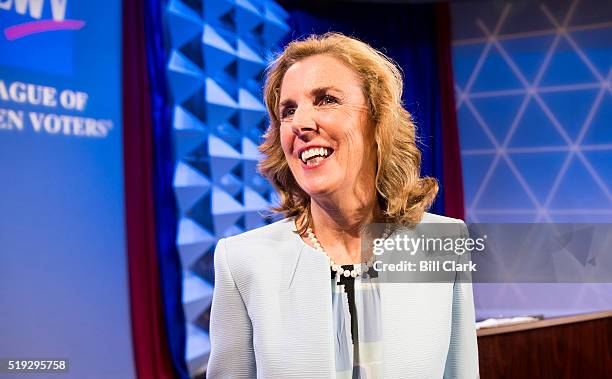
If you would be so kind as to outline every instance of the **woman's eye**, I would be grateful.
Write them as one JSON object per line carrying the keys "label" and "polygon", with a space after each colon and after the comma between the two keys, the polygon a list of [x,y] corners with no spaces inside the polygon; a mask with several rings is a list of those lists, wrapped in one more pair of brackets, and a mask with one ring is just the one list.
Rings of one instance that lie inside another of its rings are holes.
{"label": "woman's eye", "polygon": [[295,108],[284,108],[281,112],[281,119],[285,119],[294,115],[295,111]]}
{"label": "woman's eye", "polygon": [[321,97],[319,101],[319,104],[323,105],[336,104],[338,103],[338,101],[334,96],[330,95],[325,95]]}

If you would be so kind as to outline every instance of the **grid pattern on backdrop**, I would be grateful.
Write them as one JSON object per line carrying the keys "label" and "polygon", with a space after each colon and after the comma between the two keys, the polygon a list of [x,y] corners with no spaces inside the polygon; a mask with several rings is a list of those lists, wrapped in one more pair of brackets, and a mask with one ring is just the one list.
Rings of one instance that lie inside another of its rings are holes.
{"label": "grid pattern on backdrop", "polygon": [[[456,93],[456,105],[460,134],[467,222],[611,222],[612,215],[612,2],[595,0],[543,0],[539,1],[519,1],[461,2],[452,5],[453,31],[453,64]],[[610,308],[612,292],[609,284],[519,285],[475,285],[475,298],[478,317],[532,313],[557,315]]]}

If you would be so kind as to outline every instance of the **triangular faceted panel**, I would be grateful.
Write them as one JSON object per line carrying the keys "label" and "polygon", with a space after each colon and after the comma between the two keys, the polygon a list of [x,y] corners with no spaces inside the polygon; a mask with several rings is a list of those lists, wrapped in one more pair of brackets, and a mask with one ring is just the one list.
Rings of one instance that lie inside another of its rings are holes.
{"label": "triangular faceted panel", "polygon": [[[245,232],[244,226],[240,226],[236,224],[235,224],[227,228],[221,235],[220,233],[219,238],[224,238],[234,236]],[[237,222],[241,222],[243,225],[244,223],[240,221],[242,217],[243,219],[243,215],[241,215],[237,221]]]}
{"label": "triangular faceted panel", "polygon": [[240,153],[231,146],[221,139],[213,135],[209,135],[209,153],[211,157],[220,157],[236,159],[240,159],[241,157]]}
{"label": "triangular faceted panel", "polygon": [[530,84],[533,82],[545,59],[549,47],[552,43],[554,39],[554,35],[539,36],[526,38],[516,38],[500,41],[504,49],[510,56],[512,60],[518,67],[522,74]]}
{"label": "triangular faceted panel", "polygon": [[190,323],[186,323],[187,335],[186,341],[185,358],[189,372],[194,373],[201,372],[202,367],[206,366],[210,352],[210,341],[208,333],[205,332]]}
{"label": "triangular faceted panel", "polygon": [[471,206],[475,195],[479,188],[487,172],[488,171],[495,156],[494,154],[480,154],[476,155],[462,155],[462,168],[465,202],[466,206]]}
{"label": "triangular faceted panel", "polygon": [[265,23],[262,18],[262,22],[256,26],[252,29],[251,33],[253,36],[255,38],[259,40],[263,41],[263,35]]}
{"label": "triangular faceted panel", "polygon": [[496,139],[500,144],[503,143],[521,105],[524,101],[524,95],[511,95],[509,96],[501,96],[477,98],[473,98],[472,102]]}
{"label": "triangular faceted panel", "polygon": [[267,46],[271,46],[275,45],[291,30],[283,19],[281,15],[277,14],[278,10],[274,7],[270,5],[271,3],[267,2],[264,6],[264,20],[265,22],[262,36]]}
{"label": "triangular faceted panel", "polygon": [[212,206],[212,191],[208,191],[208,193],[198,200],[195,205],[185,212],[185,216],[191,219],[207,230],[209,230],[214,233],[214,228],[213,221],[211,216]]}
{"label": "triangular faceted panel", "polygon": [[252,140],[258,142],[260,138],[262,133],[258,126],[262,121],[266,119],[267,114],[263,111],[259,111],[247,110],[241,109],[239,113],[240,117],[240,129],[242,133],[248,136],[253,137]]}
{"label": "triangular faceted panel", "polygon": [[268,223],[265,218],[261,216],[261,212],[257,211],[253,211],[255,212],[245,212],[245,228],[250,229],[248,230],[260,227],[265,225]]}
{"label": "triangular faceted panel", "polygon": [[594,117],[581,144],[612,144],[612,95],[608,92],[605,94],[596,110]]}
{"label": "triangular faceted panel", "polygon": [[260,11],[254,4],[247,0],[236,0],[236,22],[237,30],[238,34],[245,34],[249,32],[258,25],[262,23],[263,19]]}
{"label": "triangular faceted panel", "polygon": [[263,91],[261,83],[263,83],[262,82],[259,77],[255,77],[248,80],[243,81],[241,84],[241,88],[245,89],[246,90],[252,95],[256,97],[257,99],[263,103]]}
{"label": "triangular faceted panel", "polygon": [[598,185],[594,178],[581,161],[577,157],[573,157],[566,172],[562,179],[558,189],[549,208],[558,209],[600,209],[603,207],[609,207],[610,200]]}
{"label": "triangular faceted panel", "polygon": [[511,138],[509,147],[516,147],[567,146],[566,142],[536,101],[532,99],[526,109],[514,133]]}
{"label": "triangular faceted panel", "polygon": [[218,181],[218,185],[225,191],[231,195],[235,197],[242,189],[243,185],[240,179],[231,173],[227,173]]}
{"label": "triangular faceted panel", "polygon": [[471,76],[484,48],[484,44],[480,43],[475,44],[468,44],[454,45],[452,49],[453,59],[453,74],[455,82],[461,89],[465,88],[468,81]]}
{"label": "triangular faceted panel", "polygon": [[250,126],[252,127],[245,127],[246,130],[243,130],[243,135],[250,139],[253,142],[258,145],[262,143],[263,141],[262,131],[257,127],[258,126],[254,127]]}
{"label": "triangular faceted panel", "polygon": [[597,78],[593,74],[585,63],[580,57],[569,43],[562,37],[552,56],[551,60],[541,81],[539,86],[554,86],[597,82]]}
{"label": "triangular faceted panel", "polygon": [[215,81],[210,78],[206,79],[206,91],[207,113],[207,121],[209,125],[215,125],[223,122],[234,115],[238,105],[231,96],[220,87]]}
{"label": "triangular faceted panel", "polygon": [[238,152],[231,146],[224,141],[210,134],[209,139],[210,167],[213,181],[218,182],[226,173],[230,171],[240,163],[241,159],[241,154]]}
{"label": "triangular faceted panel", "polygon": [[207,193],[210,188],[210,181],[199,172],[187,164],[179,161],[175,169],[173,185],[178,205],[181,211],[184,212],[193,206],[198,200],[200,198]]}
{"label": "triangular faceted panel", "polygon": [[248,185],[270,201],[269,195],[269,191],[274,191],[272,186],[265,178],[258,174],[248,179],[245,179],[245,183],[248,180]]}
{"label": "triangular faceted panel", "polygon": [[240,145],[243,136],[241,132],[237,129],[230,123],[224,122],[226,123],[218,124],[214,129],[214,134],[218,136],[225,141],[231,146],[236,149],[238,149]]}
{"label": "triangular faceted panel", "polygon": [[237,51],[237,47],[236,40],[237,42],[237,37],[235,33],[217,25],[205,24],[203,42],[212,46],[214,46],[221,50],[235,55]]}
{"label": "triangular faceted panel", "polygon": [[238,71],[237,60],[234,60],[233,62],[223,68],[223,72],[228,75],[235,78],[238,74]]}
{"label": "triangular faceted panel", "polygon": [[236,56],[228,54],[209,46],[205,46],[204,51],[204,63],[208,75],[216,79],[221,75],[235,75],[237,72],[237,60]]}
{"label": "triangular faceted panel", "polygon": [[215,240],[214,236],[191,219],[184,217],[178,222],[177,238],[176,242],[179,253],[180,254],[181,264],[184,270],[188,269],[192,264],[214,244]]}
{"label": "triangular faceted panel", "polygon": [[612,26],[605,27],[587,30],[575,31],[571,33],[574,39],[581,49],[598,71],[601,76],[605,77],[612,68]]}
{"label": "triangular faceted panel", "polygon": [[231,172],[232,174],[238,178],[243,178],[243,170],[242,165],[238,165],[232,169]]}
{"label": "triangular faceted panel", "polygon": [[211,248],[207,250],[207,252],[199,257],[190,267],[190,271],[202,279],[211,284],[214,285],[215,280],[214,279],[215,274],[214,269],[214,253],[216,246],[211,246]]}
{"label": "triangular faceted panel", "polygon": [[258,174],[257,169],[257,161],[244,161],[242,165],[243,169],[243,173],[242,177],[245,185],[247,185],[251,188],[259,193],[260,195],[265,197],[271,186],[268,181]]}
{"label": "triangular faceted panel", "polygon": [[478,202],[476,206],[481,209],[527,209],[535,206],[514,174],[504,159],[500,159]]}
{"label": "triangular faceted panel", "polygon": [[201,42],[201,34],[199,36],[185,43],[180,47],[179,52],[185,56],[188,60],[192,62],[196,65],[202,70],[204,70],[204,59],[203,46]]}
{"label": "triangular faceted panel", "polygon": [[231,10],[221,16],[218,20],[220,24],[223,28],[228,30],[232,32],[235,32],[237,28],[236,25],[236,11],[235,9],[231,9]]}
{"label": "triangular faceted panel", "polygon": [[207,130],[206,126],[199,119],[179,105],[174,107],[172,126],[174,130],[200,130],[204,132]]}
{"label": "triangular faceted panel", "polygon": [[238,74],[242,81],[246,81],[253,78],[258,75],[261,71],[265,69],[266,64],[262,57],[249,47],[245,41],[241,39],[237,39],[237,55],[239,59],[238,64]]}
{"label": "triangular faceted panel", "polygon": [[212,197],[212,212],[215,234],[219,235],[223,233],[236,222],[242,215],[243,209],[243,205],[235,200],[232,196],[219,188],[213,186]]}
{"label": "triangular faceted panel", "polygon": [[[215,218],[220,215],[231,214],[236,214],[241,213],[244,209],[243,205],[235,200],[233,196],[224,191],[219,187],[213,185],[212,194],[212,213]],[[241,216],[239,215],[233,220],[232,224]]]}
{"label": "triangular faceted panel", "polygon": [[525,88],[494,45],[489,51],[485,60],[471,89],[472,92],[485,91],[495,91]]}
{"label": "triangular faceted panel", "polygon": [[186,110],[179,106],[175,106],[173,114],[173,136],[175,159],[180,159],[180,158],[190,154],[193,150],[206,140],[208,132],[206,127],[199,120]]}
{"label": "triangular faceted panel", "polygon": [[196,149],[188,156],[183,159],[188,163],[188,164],[208,178],[211,178],[212,175],[209,162],[210,158],[208,152],[208,141],[202,144]]}
{"label": "triangular faceted panel", "polygon": [[482,128],[469,108],[464,103],[457,112],[459,132],[460,132],[460,144],[462,150],[475,149],[491,149],[495,147]]}
{"label": "triangular faceted panel", "polygon": [[204,97],[205,91],[203,87],[194,92],[192,96],[181,102],[180,105],[187,111],[198,119],[202,121],[206,120],[206,105]]}
{"label": "triangular faceted panel", "polygon": [[192,96],[196,92],[201,89],[204,83],[204,75],[197,65],[190,61],[180,53],[175,50],[171,53],[168,65],[168,73],[170,88],[175,102],[180,103]]}
{"label": "triangular faceted panel", "polygon": [[217,73],[222,71],[236,60],[236,51],[231,41],[228,41],[209,24],[205,24],[202,38],[202,42],[204,46],[203,55],[204,53],[204,62],[208,76],[213,76]]}
{"label": "triangular faceted panel", "polygon": [[264,1],[266,7],[273,11],[274,12],[276,16],[280,18],[286,22],[290,18],[290,14],[280,5],[277,3],[273,1],[267,0]]}
{"label": "triangular faceted panel", "polygon": [[239,107],[243,110],[255,111],[262,112],[266,112],[266,109],[263,103],[257,98],[251,94],[244,88],[239,88]]}
{"label": "triangular faceted panel", "polygon": [[218,22],[221,17],[230,12],[234,9],[235,0],[202,0],[203,9],[203,13],[204,19],[208,22]]}
{"label": "triangular faceted panel", "polygon": [[247,186],[244,186],[244,210],[249,212],[265,210],[268,209],[269,205],[268,201],[264,198],[257,192]]}
{"label": "triangular faceted panel", "polygon": [[[599,176],[609,189],[612,189],[612,147],[610,147],[606,150],[583,151],[583,153],[589,161]],[[608,208],[612,208],[612,204],[610,204]]]}
{"label": "triangular faceted panel", "polygon": [[256,145],[250,140],[246,138],[242,138],[242,155],[243,159],[247,160],[258,161],[262,159],[262,155],[258,150],[257,145]]}
{"label": "triangular faceted panel", "polygon": [[212,179],[215,183],[221,181],[224,175],[226,174],[234,168],[240,163],[239,159],[228,158],[218,157],[210,157],[210,165],[211,175]]}
{"label": "triangular faceted panel", "polygon": [[557,119],[571,139],[575,142],[592,107],[598,92],[598,89],[584,89],[582,90],[564,91],[546,92],[540,93],[540,96]]}
{"label": "triangular faceted panel", "polygon": [[177,48],[196,37],[202,31],[202,21],[197,13],[192,9],[179,0],[172,0],[168,3],[167,10],[167,23],[171,38],[171,42],[173,47]]}
{"label": "triangular faceted panel", "polygon": [[567,152],[540,152],[538,153],[529,153],[511,154],[511,159],[537,198],[540,204],[544,204],[551,190],[553,184],[567,156]]}
{"label": "triangular faceted panel", "polygon": [[183,299],[182,299],[186,320],[192,322],[211,305],[213,293],[213,287],[208,283],[197,276],[186,271],[183,277]]}

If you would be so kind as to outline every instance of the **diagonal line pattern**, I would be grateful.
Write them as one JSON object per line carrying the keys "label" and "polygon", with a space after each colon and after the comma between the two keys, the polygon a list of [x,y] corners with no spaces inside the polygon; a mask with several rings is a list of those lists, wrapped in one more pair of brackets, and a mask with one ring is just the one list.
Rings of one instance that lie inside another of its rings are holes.
{"label": "diagonal line pattern", "polygon": [[[570,32],[582,30],[595,30],[612,26],[612,21],[587,25],[569,26],[581,0],[573,0],[562,20],[558,20],[544,4],[540,5],[541,16],[546,17],[555,28],[551,30],[513,33],[499,36],[499,32],[512,10],[512,5],[506,2],[493,30],[489,30],[484,21],[476,19],[476,23],[486,37],[453,42],[456,46],[486,43],[463,89],[456,85],[457,99],[456,107],[465,106],[469,111],[492,144],[492,148],[476,149],[461,149],[462,156],[494,156],[474,194],[472,202],[467,207],[468,219],[480,221],[481,215],[538,214],[537,220],[552,222],[550,215],[584,214],[603,215],[612,215],[612,193],[604,178],[583,152],[592,151],[612,151],[612,144],[582,144],[583,140],[601,107],[602,101],[606,93],[612,94],[612,68],[606,73],[600,73],[588,56],[572,36]],[[566,185],[569,166],[574,159],[580,162],[597,187],[609,200],[610,204],[602,204],[603,208],[599,209],[581,208],[551,209],[551,205],[561,186]],[[541,93],[564,93],[585,89],[598,89],[597,94],[580,128],[574,142],[558,117],[542,98]],[[506,163],[518,183],[533,204],[533,209],[485,209],[478,206],[485,190],[495,190],[496,183],[492,183],[491,179],[502,161]],[[542,154],[566,152],[566,154],[543,201],[538,199],[531,185],[514,162],[511,154],[534,153]],[[565,41],[598,81],[565,85],[539,86],[546,73],[561,41]],[[564,141],[565,146],[547,146],[547,141],[542,141],[542,146],[516,147],[508,147],[531,102],[537,105]],[[472,101],[478,98],[493,98],[510,95],[523,95],[524,99],[514,115],[511,125],[502,141],[498,141],[490,127]],[[511,39],[529,38],[554,34],[553,41],[547,49],[535,75],[532,84],[528,81],[510,53],[499,41]],[[483,66],[489,55],[494,52],[498,53],[524,88],[514,89],[472,92],[473,85],[480,75]],[[470,170],[469,166],[463,170]]]}

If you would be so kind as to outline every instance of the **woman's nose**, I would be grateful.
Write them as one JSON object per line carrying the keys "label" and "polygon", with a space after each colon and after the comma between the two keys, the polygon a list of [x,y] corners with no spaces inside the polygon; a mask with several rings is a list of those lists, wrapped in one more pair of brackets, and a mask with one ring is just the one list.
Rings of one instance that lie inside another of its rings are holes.
{"label": "woman's nose", "polygon": [[298,135],[298,136],[305,133],[312,132],[317,130],[317,125],[313,114],[313,110],[311,107],[307,107],[301,106],[296,109],[293,117],[293,121],[292,126],[294,134]]}

